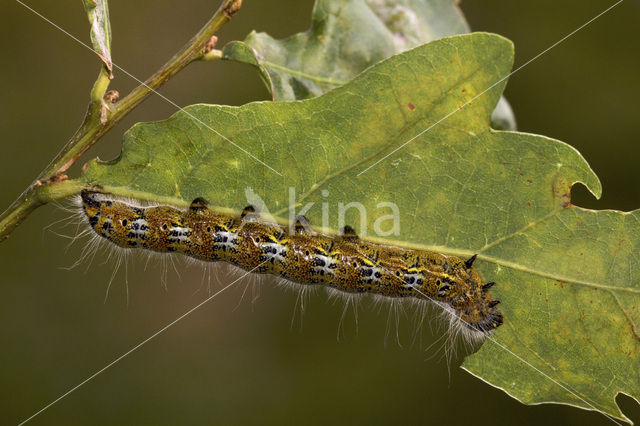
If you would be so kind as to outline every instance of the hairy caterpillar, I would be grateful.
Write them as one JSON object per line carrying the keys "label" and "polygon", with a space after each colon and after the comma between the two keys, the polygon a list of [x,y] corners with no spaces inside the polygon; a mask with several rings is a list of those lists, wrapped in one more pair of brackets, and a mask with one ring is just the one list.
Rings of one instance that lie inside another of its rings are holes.
{"label": "hairy caterpillar", "polygon": [[498,301],[491,299],[487,291],[494,283],[485,283],[472,267],[475,256],[466,261],[459,258],[426,251],[409,250],[362,241],[349,226],[338,237],[310,232],[304,217],[299,218],[292,232],[279,225],[260,221],[251,205],[238,217],[217,214],[208,208],[208,203],[200,198],[194,200],[186,211],[169,206],[139,207],[121,201],[108,199],[100,193],[84,191],[81,196],[83,212],[94,232],[122,248],[145,248],[157,252],[180,253],[202,261],[225,261],[243,269],[257,273],[277,275],[292,282],[309,285],[322,285],[347,293],[370,293],[392,298],[410,298],[435,301],[460,322],[476,340],[502,324],[502,316],[496,308]]}
{"label": "hairy caterpillar", "polygon": [[108,198],[101,193],[85,191],[81,194],[82,211],[91,228],[98,235],[123,248],[141,248],[164,253],[174,252],[207,262],[224,261],[248,271],[276,275],[293,282],[305,285],[320,285],[350,293],[370,293],[392,298],[411,298],[435,301],[464,326],[474,339],[480,339],[502,324],[502,316],[496,306],[500,301],[491,299],[488,291],[494,283],[485,283],[472,266],[475,256],[467,260],[432,252],[407,249],[371,243],[360,239],[350,227],[345,227],[341,236],[331,236],[311,231],[304,217],[299,217],[292,232],[287,227],[261,221],[252,206],[247,206],[239,218],[218,214],[209,208],[206,200],[197,197],[186,211],[167,205],[143,208]]}

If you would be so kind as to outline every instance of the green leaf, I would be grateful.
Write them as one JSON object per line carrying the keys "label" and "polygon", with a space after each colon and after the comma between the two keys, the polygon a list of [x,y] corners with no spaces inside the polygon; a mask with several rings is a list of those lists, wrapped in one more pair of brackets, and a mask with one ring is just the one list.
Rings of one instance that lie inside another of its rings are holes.
{"label": "green leaf", "polygon": [[[397,53],[440,38],[469,32],[469,28],[455,0],[317,0],[312,13],[312,26],[308,31],[297,34],[283,40],[277,40],[265,33],[252,32],[243,42],[238,41],[227,44],[223,49],[223,58],[251,64],[258,69],[274,100],[297,100],[311,98],[346,83],[368,67]],[[493,125],[495,129],[515,130],[516,126],[514,115],[507,101],[503,99],[494,113]]]}
{"label": "green leaf", "polygon": [[83,5],[87,13],[91,28],[90,34],[93,48],[103,62],[110,74],[112,73],[111,44],[111,30],[109,17],[108,4],[108,0],[83,0]]}
{"label": "green leaf", "polygon": [[[500,299],[505,322],[464,365],[467,370],[525,403],[557,402],[600,411],[624,420],[614,400],[618,392],[640,397],[640,262],[635,254],[640,250],[640,212],[591,211],[570,205],[570,186],[580,181],[598,198],[602,190],[598,179],[577,150],[557,140],[530,134],[491,130],[489,118],[507,82],[503,81],[462,109],[456,109],[510,73],[514,52],[511,42],[496,35],[478,33],[442,39],[395,56],[367,70],[346,85],[309,100],[290,102],[258,102],[238,107],[194,104],[163,122],[138,124],[127,132],[121,156],[110,163],[92,162],[80,182],[85,185],[102,185],[105,191],[119,195],[185,205],[200,195],[219,208],[238,211],[247,204],[246,192],[259,196],[273,215],[287,221],[292,187],[295,191],[296,213],[308,203],[316,203],[305,213],[313,225],[323,225],[323,207],[330,209],[326,228],[338,229],[337,203],[360,202],[368,213],[362,223],[357,209],[347,209],[346,219],[369,240],[463,256],[479,253],[477,267],[485,280],[498,282],[491,294]],[[400,234],[386,237],[372,235],[376,220],[390,211],[379,206],[383,201],[397,204],[400,216]],[[233,144],[211,131],[209,126],[229,138]],[[260,161],[279,171],[280,175],[262,165]]]}

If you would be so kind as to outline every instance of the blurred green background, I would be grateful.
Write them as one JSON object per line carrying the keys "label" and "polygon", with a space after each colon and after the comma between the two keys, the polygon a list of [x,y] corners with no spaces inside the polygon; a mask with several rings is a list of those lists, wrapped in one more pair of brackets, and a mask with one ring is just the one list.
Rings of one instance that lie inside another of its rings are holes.
{"label": "blurred green background", "polygon": [[[430,424],[608,424],[604,416],[564,406],[547,405],[527,407],[458,368],[458,358],[449,370],[440,349],[424,350],[437,337],[424,325],[421,339],[411,343],[416,324],[409,314],[401,318],[398,346],[393,325],[387,335],[387,313],[364,304],[359,311],[357,331],[351,310],[337,339],[343,304],[328,302],[322,293],[311,297],[300,328],[300,316],[292,320],[297,295],[266,282],[254,304],[248,296],[240,303],[245,284],[233,287],[36,418],[32,424]],[[96,258],[91,265],[68,270],[84,249],[55,233],[75,234],[60,224],[43,231],[45,226],[68,215],[52,205],[39,209],[0,246],[0,424],[13,424],[21,421],[208,296],[201,269],[177,265],[180,276],[170,270],[166,290],[160,283],[160,269],[135,258],[128,264],[128,302],[124,268],[116,276],[104,301],[113,265]],[[640,206],[637,147],[640,52],[637,47],[640,1],[628,0],[512,77],[506,91],[522,131],[546,135],[570,143],[584,155],[603,182],[604,196],[597,202],[581,186],[573,189],[573,203],[586,207],[630,210]],[[80,123],[99,64],[93,54],[13,0],[0,4],[0,94],[1,174],[0,208],[7,207],[43,168]],[[142,80],[152,73],[203,25],[219,1],[111,1],[114,61]],[[467,0],[461,6],[472,28],[502,34],[515,42],[517,67],[606,8],[614,1],[558,1]],[[268,96],[254,69],[241,64],[221,62],[192,64],[160,91],[181,106],[200,102],[238,105]],[[254,28],[281,38],[308,28],[312,0],[245,0],[242,10],[220,33],[221,43],[242,38]],[[135,122],[164,119],[176,109],[154,95],[112,130],[86,157],[112,158],[118,154],[122,133]],[[30,0],[28,4],[85,42],[89,41],[87,20],[80,1]],[[640,407],[628,397],[617,398],[624,410],[636,422],[640,421]],[[136,83],[118,71],[111,87],[126,94]]]}

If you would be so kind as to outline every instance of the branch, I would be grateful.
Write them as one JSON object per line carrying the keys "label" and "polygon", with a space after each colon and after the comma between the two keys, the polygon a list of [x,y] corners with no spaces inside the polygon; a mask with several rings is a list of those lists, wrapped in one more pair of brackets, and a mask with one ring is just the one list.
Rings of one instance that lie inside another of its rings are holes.
{"label": "branch", "polygon": [[15,228],[36,208],[49,202],[77,193],[82,189],[77,184],[69,182],[65,172],[93,145],[118,122],[152,93],[192,62],[200,59],[214,48],[217,39],[214,34],[238,12],[243,0],[225,0],[211,19],[186,45],[154,74],[119,102],[117,92],[111,91],[105,95],[110,77],[103,66],[91,92],[91,100],[83,122],[80,127],[49,165],[9,208],[0,215],[0,242],[6,239]]}

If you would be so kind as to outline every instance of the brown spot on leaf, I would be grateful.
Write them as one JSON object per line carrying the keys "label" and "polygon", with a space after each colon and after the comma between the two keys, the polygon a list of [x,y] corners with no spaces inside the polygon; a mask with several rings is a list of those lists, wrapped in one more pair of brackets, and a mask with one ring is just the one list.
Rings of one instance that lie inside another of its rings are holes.
{"label": "brown spot on leaf", "polygon": [[408,103],[408,108],[413,111],[415,109],[415,105],[411,103]]}
{"label": "brown spot on leaf", "polygon": [[553,184],[553,190],[554,194],[558,200],[562,208],[568,208],[571,204],[571,185],[562,175],[558,175],[555,180]]}
{"label": "brown spot on leaf", "polygon": [[82,167],[81,170],[82,173],[84,174],[88,168],[90,164],[91,159],[90,161],[89,159],[89,161],[85,162]]}

